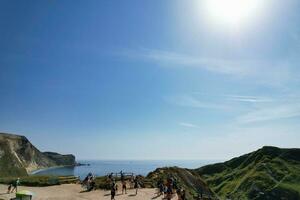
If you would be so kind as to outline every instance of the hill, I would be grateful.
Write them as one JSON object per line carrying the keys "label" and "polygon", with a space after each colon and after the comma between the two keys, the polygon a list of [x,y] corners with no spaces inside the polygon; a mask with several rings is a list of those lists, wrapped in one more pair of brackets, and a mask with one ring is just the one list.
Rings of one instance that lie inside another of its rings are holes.
{"label": "hill", "polygon": [[45,155],[52,160],[54,160],[56,164],[56,165],[61,166],[59,165],[64,166],[71,166],[76,164],[75,157],[75,156],[71,154],[63,155],[53,152],[43,152],[44,156]]}
{"label": "hill", "polygon": [[150,183],[150,187],[155,187],[157,186],[157,182],[160,180],[166,181],[167,179],[171,177],[175,179],[179,187],[185,189],[187,192],[187,198],[189,199],[193,199],[198,196],[198,194],[202,193],[204,198],[205,197],[210,197],[211,199],[215,199],[215,195],[210,189],[207,185],[197,173],[195,173],[191,170],[175,167],[167,167],[163,168],[159,168],[154,171],[149,173],[145,179],[144,182],[149,185]]}
{"label": "hill", "polygon": [[[31,144],[29,140],[24,136],[17,135],[4,133],[0,133],[0,177],[17,176],[24,176],[33,171],[38,169],[51,167],[63,165],[75,165],[75,157],[72,155],[65,155],[55,154],[55,156],[52,156],[47,153],[43,153],[38,150],[35,146]],[[68,161],[62,162],[62,158]]]}
{"label": "hill", "polygon": [[214,192],[218,194],[221,199],[229,198],[230,199],[251,199],[255,200],[272,199],[277,199],[300,200],[300,149],[282,149],[274,147],[269,147],[267,146],[248,154],[235,158],[223,163],[219,163],[205,166],[195,170],[194,171],[206,181],[208,185]]}

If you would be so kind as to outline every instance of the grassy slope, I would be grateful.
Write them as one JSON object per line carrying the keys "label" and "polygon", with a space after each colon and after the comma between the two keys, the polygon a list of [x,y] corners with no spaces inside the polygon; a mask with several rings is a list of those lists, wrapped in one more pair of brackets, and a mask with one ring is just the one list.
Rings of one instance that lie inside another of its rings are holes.
{"label": "grassy slope", "polygon": [[172,176],[170,177],[176,178],[179,187],[184,189],[187,191],[187,195],[188,199],[193,199],[193,197],[197,196],[200,190],[202,190],[203,194],[207,197],[209,196],[213,198],[215,195],[209,188],[206,183],[202,180],[200,176],[192,171],[189,170],[176,167],[169,167],[167,168],[159,168],[152,172],[148,174],[144,181],[146,186],[156,187],[158,180],[162,180],[166,181],[168,177]]}
{"label": "grassy slope", "polygon": [[249,154],[233,159],[228,162],[205,166],[196,170],[199,175],[206,180],[209,186],[223,199],[227,197],[234,199],[272,199],[280,197],[284,199],[300,199],[300,149],[281,149],[273,147],[264,147],[264,148]]}
{"label": "grassy slope", "polygon": [[[37,187],[46,186],[57,185],[61,184],[76,183],[78,180],[78,178],[74,176],[37,176],[33,175],[35,176],[28,176],[20,177],[20,184],[24,186],[39,186]],[[0,183],[3,184],[9,184],[11,183],[17,179],[17,177],[8,177],[4,178],[0,178]]]}

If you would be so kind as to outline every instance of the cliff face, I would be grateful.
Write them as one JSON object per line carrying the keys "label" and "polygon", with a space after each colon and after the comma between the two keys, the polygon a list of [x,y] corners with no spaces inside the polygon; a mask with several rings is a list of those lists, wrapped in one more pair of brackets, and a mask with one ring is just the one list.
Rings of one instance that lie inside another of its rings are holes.
{"label": "cliff face", "polygon": [[41,152],[34,146],[30,143],[26,137],[12,134],[0,133],[0,176],[23,176],[34,170],[55,166],[64,165],[64,163],[68,163],[68,165],[75,164],[75,157],[72,155],[65,155],[67,156],[56,154],[56,158],[57,157],[61,156],[59,160],[56,159]]}

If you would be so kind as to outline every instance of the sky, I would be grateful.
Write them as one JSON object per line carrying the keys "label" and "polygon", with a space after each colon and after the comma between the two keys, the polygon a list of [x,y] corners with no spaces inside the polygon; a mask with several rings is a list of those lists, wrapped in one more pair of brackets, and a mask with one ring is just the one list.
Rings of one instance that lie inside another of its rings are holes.
{"label": "sky", "polygon": [[229,0],[226,5],[220,1],[196,0],[187,1],[175,0],[128,1],[66,0],[31,0],[25,1],[1,0],[0,8],[0,131],[24,135],[40,150],[74,154],[79,159],[218,159],[225,160],[257,149],[267,145],[289,148],[300,147],[300,56],[300,1],[296,0],[237,1]]}

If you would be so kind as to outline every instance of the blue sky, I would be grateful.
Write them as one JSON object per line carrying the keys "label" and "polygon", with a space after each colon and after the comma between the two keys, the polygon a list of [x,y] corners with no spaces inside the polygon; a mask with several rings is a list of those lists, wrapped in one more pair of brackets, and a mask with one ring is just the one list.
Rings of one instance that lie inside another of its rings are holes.
{"label": "blue sky", "polygon": [[[74,1],[68,0],[26,1],[2,0],[0,6],[0,131],[26,135],[39,149],[75,154],[78,158],[91,159],[225,159],[255,150],[265,145],[273,145],[281,147],[300,147],[299,125],[300,111],[300,57],[300,2],[296,0],[266,0],[260,8],[250,12],[249,17],[233,24],[221,19],[214,19],[211,15],[216,9],[205,6],[205,0],[184,2],[179,0],[125,1]],[[229,8],[233,11],[240,8]]]}

